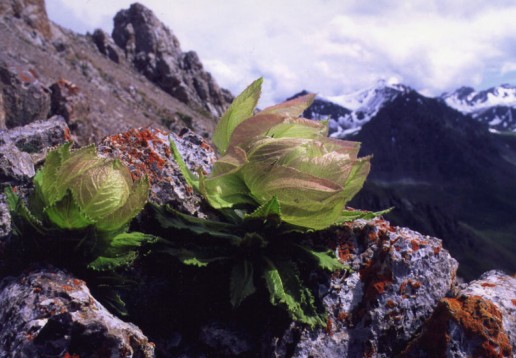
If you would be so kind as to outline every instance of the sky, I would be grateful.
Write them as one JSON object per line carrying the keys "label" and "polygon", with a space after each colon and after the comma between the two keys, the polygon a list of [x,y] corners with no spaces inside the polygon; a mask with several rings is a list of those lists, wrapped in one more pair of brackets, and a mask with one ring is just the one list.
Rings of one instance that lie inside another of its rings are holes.
{"label": "sky", "polygon": [[[393,80],[410,86],[428,96],[436,96],[463,86],[470,86],[479,90],[505,83],[516,85],[516,0],[374,0],[223,0],[140,0],[178,37],[183,51],[196,50],[206,70],[212,74],[219,85],[237,94],[256,78],[264,76],[264,84],[261,105],[268,105],[282,101],[303,89],[328,97],[346,94],[375,85],[378,80]],[[111,34],[114,15],[121,9],[126,9],[134,1],[116,0],[46,0],[48,16],[55,22],[82,34],[100,28]]]}

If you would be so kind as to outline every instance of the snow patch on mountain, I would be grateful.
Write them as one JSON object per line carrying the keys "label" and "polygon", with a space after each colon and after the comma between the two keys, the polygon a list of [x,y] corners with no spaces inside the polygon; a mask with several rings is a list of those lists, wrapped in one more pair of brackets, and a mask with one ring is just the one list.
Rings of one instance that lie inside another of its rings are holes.
{"label": "snow patch on mountain", "polygon": [[476,91],[470,87],[462,87],[455,91],[448,93],[444,93],[441,97],[449,106],[465,114],[469,114],[481,122],[485,123],[492,129],[499,131],[516,131],[516,87],[508,84],[490,88],[482,91]]}
{"label": "snow patch on mountain", "polygon": [[370,88],[345,95],[328,97],[322,98],[324,100],[338,104],[345,108],[349,109],[350,113],[339,117],[330,119],[330,136],[336,138],[343,138],[358,132],[362,127],[366,123],[377,114],[384,104],[391,101],[399,95],[408,92],[412,89],[393,80],[381,80],[374,86]]}

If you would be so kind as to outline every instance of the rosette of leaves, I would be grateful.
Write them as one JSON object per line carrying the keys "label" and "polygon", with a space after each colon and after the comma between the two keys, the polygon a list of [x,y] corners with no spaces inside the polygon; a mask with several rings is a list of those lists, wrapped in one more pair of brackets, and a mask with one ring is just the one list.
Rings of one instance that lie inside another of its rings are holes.
{"label": "rosette of leaves", "polygon": [[219,210],[221,221],[210,221],[191,217],[169,208],[156,208],[162,227],[188,230],[200,235],[200,239],[179,243],[175,240],[168,240],[168,252],[186,264],[204,266],[214,261],[229,260],[232,264],[230,284],[230,301],[235,306],[255,291],[255,281],[262,277],[270,295],[271,304],[285,308],[293,319],[313,326],[325,322],[315,305],[313,295],[304,283],[301,272],[316,268],[332,271],[344,268],[329,250],[314,248],[301,233],[325,229],[333,225],[359,218],[371,218],[381,214],[346,210],[345,205],[361,188],[370,169],[370,157],[358,158],[359,143],[327,138],[328,126],[326,121],[317,122],[298,117],[313,103],[314,95],[307,95],[254,113],[261,91],[262,79],[258,79],[236,98],[219,122],[213,136],[213,141],[221,156],[214,164],[210,175],[190,173],[172,140],[172,151],[187,181],[203,195],[212,207]]}
{"label": "rosette of leaves", "polygon": [[42,168],[37,172],[33,180],[35,193],[26,202],[9,187],[6,192],[15,227],[15,233],[18,237],[19,251],[29,256],[28,260],[41,260],[70,269],[76,273],[91,270],[110,271],[130,264],[137,258],[140,245],[157,240],[153,236],[137,232],[128,232],[129,223],[143,208],[147,201],[149,186],[147,179],[134,182],[129,170],[117,160],[98,157],[94,144],[74,151],[70,150],[71,143],[66,143],[49,153]]}

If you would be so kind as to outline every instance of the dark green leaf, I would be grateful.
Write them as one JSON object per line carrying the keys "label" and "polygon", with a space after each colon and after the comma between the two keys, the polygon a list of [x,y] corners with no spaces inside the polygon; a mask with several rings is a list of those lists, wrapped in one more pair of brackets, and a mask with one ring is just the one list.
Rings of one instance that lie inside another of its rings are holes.
{"label": "dark green leaf", "polygon": [[299,277],[297,268],[295,264],[291,262],[280,261],[273,263],[270,259],[266,259],[266,266],[263,276],[270,294],[270,300],[273,305],[281,306],[287,310],[292,319],[306,324],[313,328],[318,325],[323,325],[326,323],[316,309],[313,296],[310,290],[304,286]]}
{"label": "dark green leaf", "polygon": [[163,228],[170,228],[188,230],[198,235],[206,234],[216,237],[226,238],[239,241],[241,238],[234,234],[237,228],[235,225],[227,223],[202,219],[182,213],[168,206],[165,207],[161,206],[153,205],[153,208],[156,214],[156,218]]}
{"label": "dark green leaf", "polygon": [[300,248],[306,253],[314,260],[317,262],[318,267],[325,270],[330,271],[340,270],[346,267],[341,263],[339,261],[331,250],[329,250],[322,252],[315,251],[305,246],[297,245]]}
{"label": "dark green leaf", "polygon": [[230,300],[233,307],[239,306],[244,299],[252,294],[256,291],[253,281],[254,269],[252,263],[246,260],[242,260],[235,263],[232,268],[230,282]]}

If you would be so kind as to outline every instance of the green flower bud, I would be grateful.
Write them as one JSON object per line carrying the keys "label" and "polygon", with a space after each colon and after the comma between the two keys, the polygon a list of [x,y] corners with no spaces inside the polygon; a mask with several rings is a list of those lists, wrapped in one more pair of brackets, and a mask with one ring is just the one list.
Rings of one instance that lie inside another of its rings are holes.
{"label": "green flower bud", "polygon": [[46,216],[50,222],[63,229],[80,229],[92,225],[101,231],[114,231],[120,229],[124,226],[142,210],[148,197],[149,185],[146,180],[134,182],[128,169],[117,160],[102,158],[98,157],[94,146],[88,146],[75,151],[70,151],[70,144],[68,143],[48,154],[45,164],[34,178],[36,197],[42,202]]}

